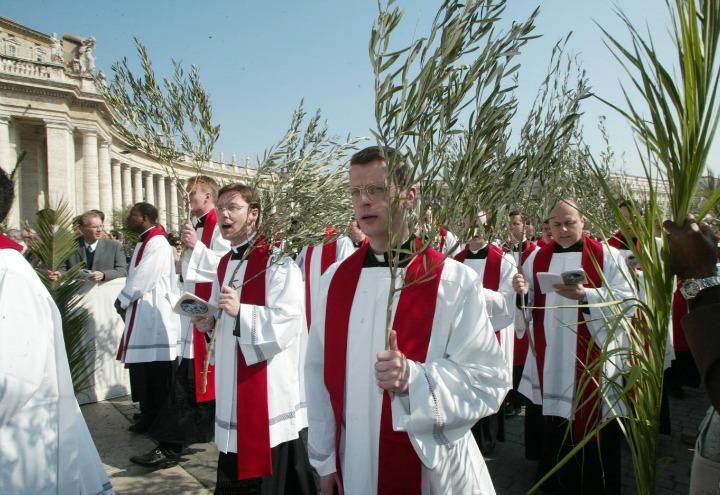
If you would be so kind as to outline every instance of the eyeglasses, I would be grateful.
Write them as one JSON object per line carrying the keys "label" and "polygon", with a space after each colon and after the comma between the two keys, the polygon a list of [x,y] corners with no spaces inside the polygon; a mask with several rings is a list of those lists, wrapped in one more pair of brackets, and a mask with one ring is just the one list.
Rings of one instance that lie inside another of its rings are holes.
{"label": "eyeglasses", "polygon": [[216,210],[218,214],[222,214],[226,211],[233,215],[241,211],[243,209],[248,207],[246,206],[234,205],[231,205],[227,206],[216,206]]}
{"label": "eyeglasses", "polygon": [[349,187],[349,192],[352,199],[360,199],[363,193],[370,199],[374,200],[382,198],[387,195],[388,188],[383,185],[375,185],[371,184],[369,185],[357,186]]}

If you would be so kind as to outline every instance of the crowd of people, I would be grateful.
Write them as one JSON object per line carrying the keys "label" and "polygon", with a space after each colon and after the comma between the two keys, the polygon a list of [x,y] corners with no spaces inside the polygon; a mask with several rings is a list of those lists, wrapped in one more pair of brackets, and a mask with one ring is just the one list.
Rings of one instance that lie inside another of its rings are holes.
{"label": "crowd of people", "polygon": [[[542,478],[600,422],[611,422],[542,486],[547,494],[620,494],[622,434],[615,418],[625,415],[621,401],[624,335],[610,321],[632,316],[636,291],[632,251],[620,232],[603,240],[588,235],[581,206],[570,198],[559,199],[544,216],[539,237],[522,211],[509,212],[507,240],[486,239],[482,229],[465,242],[440,225],[437,239],[423,238],[425,229],[412,230],[407,220],[419,197],[409,169],[393,150],[370,146],[352,156],[348,173],[354,220],[344,233],[329,225],[321,243],[306,246],[294,257],[273,256],[274,246],[261,236],[262,208],[256,191],[242,183],[220,186],[209,176],[197,176],[186,184],[193,220],[173,237],[158,222],[158,208],[142,201],[131,208],[125,226],[139,238],[128,260],[120,242],[104,238],[102,213],[94,209],[79,216],[77,247],[62,270],[45,272],[50,280],[62,278],[64,271],[83,262],[90,283],[127,277],[114,307],[125,323],[116,358],[128,367],[132,397],[141,410],[128,430],[151,437],[157,446],[131,457],[132,462],[155,470],[177,465],[189,444],[214,440],[219,451],[215,493],[296,494],[495,493],[484,458],[504,436],[504,418],[525,411],[525,457],[537,461],[537,478]],[[111,490],[76,402],[69,398],[67,366],[51,373],[35,358],[37,339],[55,339],[54,353],[63,353],[59,315],[26,262],[18,266],[21,232],[0,233],[0,318],[29,329],[19,340],[3,322],[0,338],[0,493],[39,493],[38,483],[77,488],[57,493],[100,493]],[[675,346],[677,352],[691,351],[715,407],[719,405],[717,337],[705,328],[718,311],[717,242],[709,230],[689,219],[684,225],[666,222],[672,265],[684,282],[678,296],[689,303],[690,315],[677,314],[677,325],[687,324],[687,348]],[[60,429],[40,439],[16,433],[28,429],[39,409],[51,410],[42,394],[52,396],[79,434]],[[76,448],[75,466],[39,476],[35,474],[68,448]],[[28,310],[12,303],[24,296],[20,283],[43,310],[34,312],[32,325],[22,322]],[[12,183],[0,173],[0,216],[4,217],[12,204]],[[198,314],[179,310],[176,302],[183,293],[203,303]],[[606,355],[596,379],[585,379],[602,352]],[[60,381],[49,390],[39,383],[50,376]],[[54,451],[40,464],[36,450]],[[398,280],[393,280],[389,266],[399,264]],[[432,211],[427,211],[421,222],[432,225]]]}

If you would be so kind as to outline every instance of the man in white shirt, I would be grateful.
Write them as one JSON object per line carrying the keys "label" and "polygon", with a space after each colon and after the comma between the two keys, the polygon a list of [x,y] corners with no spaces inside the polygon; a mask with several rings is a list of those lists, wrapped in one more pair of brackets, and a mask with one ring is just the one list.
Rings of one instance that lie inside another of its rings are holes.
{"label": "man in white shirt", "polygon": [[[206,334],[198,331],[188,317],[181,317],[181,339],[178,351],[181,359],[169,397],[150,428],[149,435],[159,444],[145,454],[132,457],[131,462],[147,467],[169,467],[175,464],[184,447],[190,444],[209,442],[213,437],[215,412],[214,365],[210,365],[207,389],[202,390],[202,368],[207,352]],[[185,251],[181,262],[184,290],[205,300],[209,299],[220,259],[230,248],[229,242],[221,237],[215,205],[218,189],[217,183],[211,177],[199,175],[188,180],[186,188],[189,195],[191,212],[194,218],[193,224],[187,224],[182,228],[181,239]]]}
{"label": "man in white shirt", "polygon": [[141,236],[134,250],[125,286],[115,302],[116,310],[124,317],[125,327],[116,358],[129,366],[133,400],[140,403],[142,418],[130,427],[130,431],[144,434],[155,420],[171,389],[176,363],[180,317],[172,310],[177,294],[177,284],[173,249],[167,241],[165,230],[157,224],[158,210],[151,204],[142,202],[134,204],[126,221],[127,227]]}
{"label": "man in white shirt", "polygon": [[[230,183],[219,191],[217,209],[222,236],[231,243],[231,250],[220,260],[210,302],[222,310],[216,330],[215,363],[215,392],[216,400],[215,441],[219,452],[216,493],[282,493],[315,494],[316,486],[302,439],[307,425],[306,409],[301,400],[302,379],[300,361],[307,345],[307,334],[304,323],[304,297],[301,271],[290,258],[275,259],[268,244],[256,233],[260,214],[260,204],[256,193],[247,185]],[[215,320],[211,318],[195,318],[196,325],[205,330],[212,328]]]}
{"label": "man in white shirt", "polygon": [[[351,157],[350,182],[354,213],[369,241],[347,259],[332,266],[322,278],[319,301],[314,307],[306,364],[306,386],[310,426],[309,443],[310,460],[321,477],[321,493],[328,494],[341,487],[346,495],[385,493],[495,493],[487,468],[469,429],[477,420],[498,410],[511,381],[476,282],[478,276],[470,269],[432,249],[412,255],[416,238],[411,237],[406,215],[417,194],[408,169],[395,151],[372,146]],[[389,255],[400,263],[398,284],[407,286],[390,299],[395,309],[391,332],[386,342],[386,315],[390,285]],[[388,161],[395,162],[391,178],[388,173]],[[390,228],[397,244],[390,245]]]}
{"label": "man in white shirt", "polygon": [[[55,494],[109,494],[113,491],[83,417],[75,396],[63,339],[61,316],[53,300],[33,269],[21,254],[22,246],[0,232],[0,353],[0,493],[20,495]],[[14,185],[5,172],[0,168],[0,221],[4,221],[13,202]]]}
{"label": "man in white shirt", "polygon": [[[602,302],[626,301],[634,297],[630,274],[618,251],[583,234],[585,221],[575,201],[568,199],[558,202],[548,215],[553,240],[531,253],[523,266],[523,271],[514,277],[513,286],[516,292],[525,299],[525,306],[534,307],[528,321],[526,314],[516,322],[521,331],[530,331],[535,352],[528,352],[519,391],[534,403],[541,405],[544,418],[543,444],[538,473],[538,479],[549,471],[570,449],[598,424],[622,414],[622,404],[617,402],[619,377],[623,356],[621,352],[625,343],[622,327],[610,323],[623,316],[623,310],[618,307],[587,306]],[[597,439],[591,441],[542,487],[552,493],[620,494],[620,432],[614,421],[605,427]],[[556,274],[581,269],[585,272],[587,283],[556,284],[544,294],[539,287],[538,274],[544,272]],[[603,376],[588,377],[587,369],[598,365],[602,352],[614,353],[603,361]],[[530,329],[524,326],[531,322]]]}

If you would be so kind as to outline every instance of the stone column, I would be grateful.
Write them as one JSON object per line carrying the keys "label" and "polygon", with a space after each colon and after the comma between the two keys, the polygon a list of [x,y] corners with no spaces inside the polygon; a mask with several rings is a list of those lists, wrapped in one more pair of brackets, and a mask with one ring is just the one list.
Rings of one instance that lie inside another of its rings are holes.
{"label": "stone column", "polygon": [[122,179],[121,166],[119,160],[111,160],[111,177],[112,199],[112,209],[118,211],[122,209]]}
{"label": "stone column", "polygon": [[169,225],[171,230],[179,230],[178,219],[178,192],[176,186],[171,182],[169,185],[169,197],[170,201],[169,212]]}
{"label": "stone column", "polygon": [[82,130],[82,137],[83,169],[83,184],[84,210],[96,209],[100,208],[99,168],[97,134],[95,130]]}
{"label": "stone column", "polygon": [[172,230],[168,224],[168,218],[166,204],[166,180],[165,176],[161,175],[157,175],[157,200],[156,205],[158,209],[159,213],[159,221],[168,231]]}
{"label": "stone column", "polygon": [[[10,136],[10,117],[6,115],[0,115],[0,165],[9,175],[14,171],[16,163],[11,149]],[[7,223],[12,227],[19,227],[20,221],[19,213],[20,207],[17,180],[15,186],[15,199],[7,218]]]}
{"label": "stone column", "polygon": [[142,172],[139,168],[134,168],[132,172],[133,203],[143,202]]}
{"label": "stone column", "polygon": [[73,171],[74,163],[74,149],[70,149],[74,144],[71,126],[64,122],[46,122],[47,162],[47,168],[48,200],[55,205],[61,200],[65,200],[71,210],[75,211],[73,200],[75,195],[74,175]]}
{"label": "stone column", "polygon": [[144,175],[145,194],[144,194],[146,202],[155,205],[155,200],[153,178],[153,174],[150,172],[146,172]]}
{"label": "stone column", "polygon": [[121,164],[122,172],[122,208],[129,206],[133,204],[133,189],[132,180],[131,169],[130,165],[126,164]]}
{"label": "stone column", "polygon": [[113,197],[110,152],[110,142],[104,139],[99,146],[99,155],[98,159],[99,171],[99,209],[105,213],[106,219],[106,225],[112,225],[113,210]]}

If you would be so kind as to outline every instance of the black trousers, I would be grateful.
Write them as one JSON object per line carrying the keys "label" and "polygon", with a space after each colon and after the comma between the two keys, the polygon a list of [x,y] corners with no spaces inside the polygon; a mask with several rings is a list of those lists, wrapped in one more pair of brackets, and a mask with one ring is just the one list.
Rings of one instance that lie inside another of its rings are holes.
{"label": "black trousers", "polygon": [[280,444],[271,449],[272,465],[272,475],[266,477],[241,480],[237,480],[237,453],[219,453],[215,494],[232,495],[315,495],[319,489],[319,481],[309,462],[306,448],[307,436],[307,429],[300,432],[300,438]]}
{"label": "black trousers", "polygon": [[[547,481],[541,486],[545,492],[557,495],[621,495],[621,432],[616,422],[614,421],[604,427],[597,440],[588,443]],[[544,416],[542,455],[538,467],[538,480],[548,472],[573,448],[572,431],[568,429],[569,422],[564,418]]]}
{"label": "black trousers", "polygon": [[161,447],[178,452],[185,446],[195,443],[202,443],[211,441],[214,435],[215,401],[197,403],[196,398],[194,364],[194,359],[183,359],[177,369],[174,380],[165,401],[159,411],[155,420],[150,426],[149,435],[159,443]]}
{"label": "black trousers", "polygon": [[143,416],[142,420],[151,424],[156,418],[170,392],[173,383],[176,366],[176,361],[157,361],[142,363],[128,363],[132,398],[133,402],[139,402],[141,412]]}

